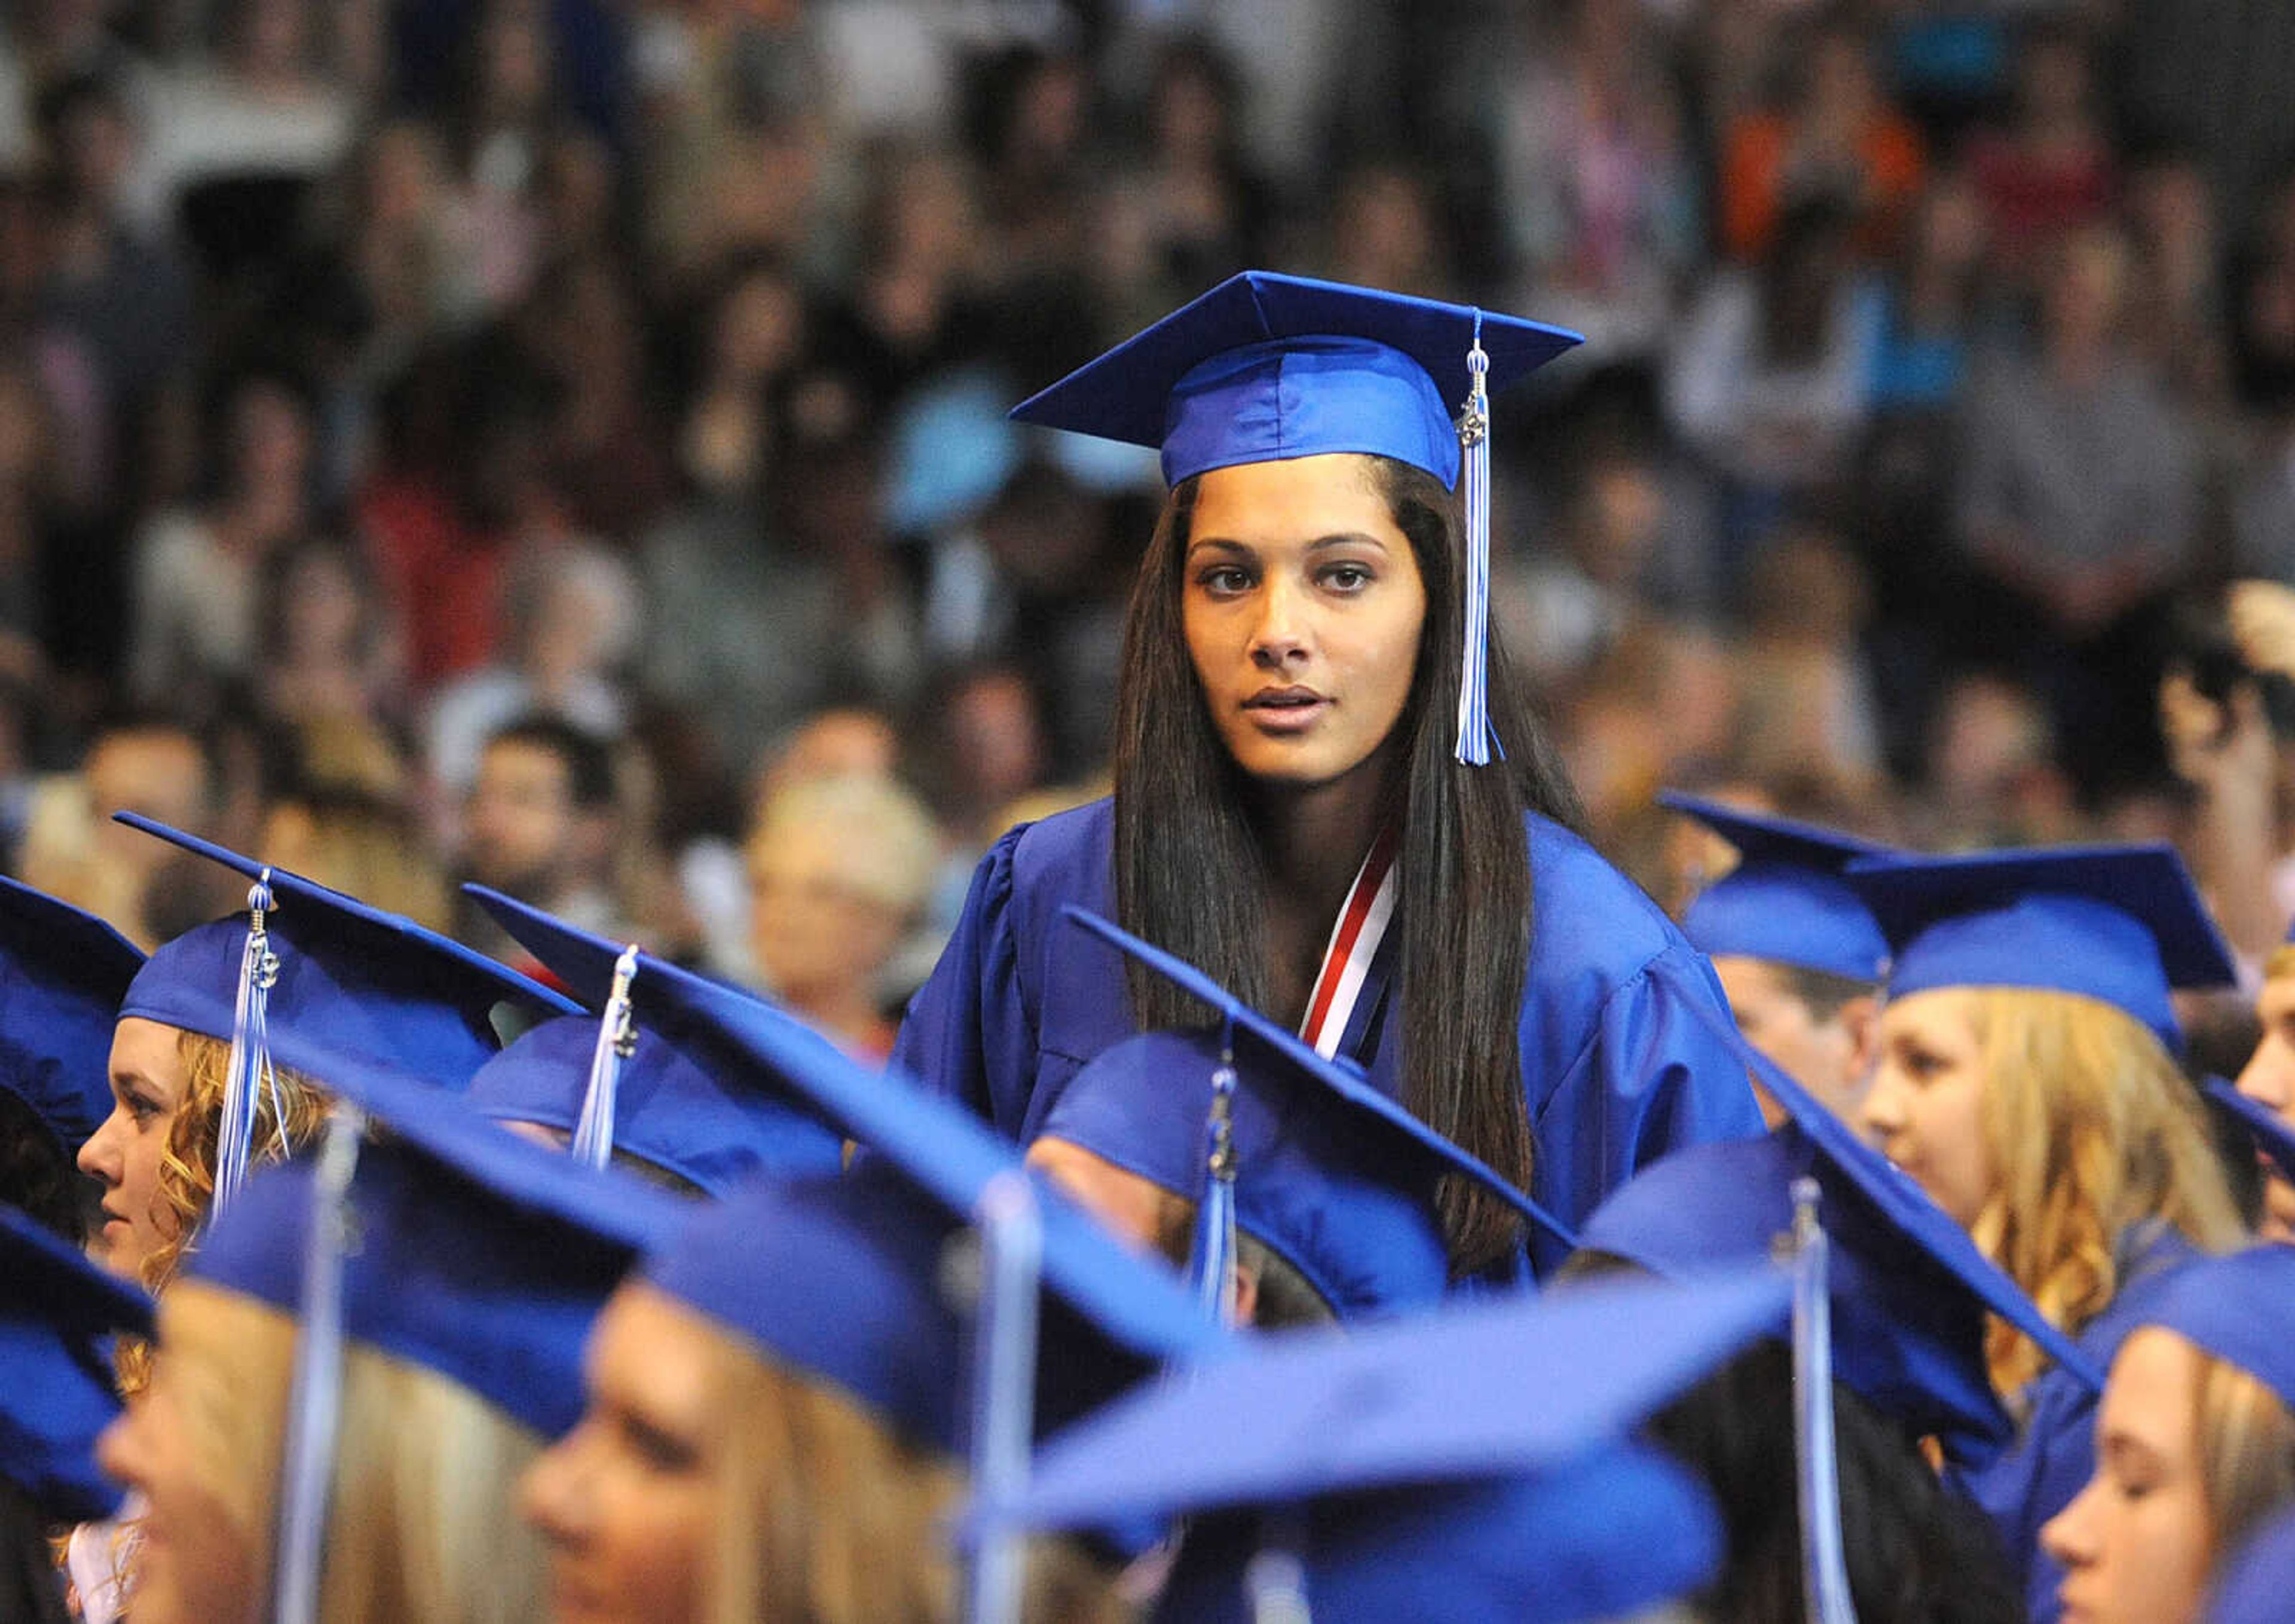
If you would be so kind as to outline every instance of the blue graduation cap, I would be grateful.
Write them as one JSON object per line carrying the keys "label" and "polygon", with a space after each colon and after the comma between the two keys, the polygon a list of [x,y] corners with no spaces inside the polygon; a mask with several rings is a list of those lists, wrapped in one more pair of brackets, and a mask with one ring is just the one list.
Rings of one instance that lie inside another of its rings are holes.
{"label": "blue graduation cap", "polygon": [[145,959],[141,951],[96,917],[14,881],[0,877],[0,1087],[17,1096],[37,1115],[69,1155],[98,1129],[110,1113],[109,1054],[119,1005]]}
{"label": "blue graduation cap", "polygon": [[2209,1355],[2250,1373],[2291,1410],[2295,1410],[2295,1246],[2266,1242],[2234,1253],[2200,1258],[2173,1275],[2139,1322],[2172,1330]]}
{"label": "blue graduation cap", "polygon": [[1772,1062],[1745,1046],[1747,1061],[1789,1115],[1788,1123],[1764,1138],[1692,1147],[1654,1163],[1621,1187],[1589,1220],[1580,1236],[1585,1249],[1617,1255],[1667,1277],[1688,1280],[1770,1256],[1793,1228],[1793,1186],[1813,1178],[1829,1248],[1829,1296],[1834,1371],[1852,1390],[1915,1437],[1935,1436],[1956,1465],[1979,1465],[2012,1440],[2014,1430],[1990,1383],[1985,1351],[1986,1314],[1997,1314],[2033,1340],[2053,1361],[2097,1392],[2103,1373],[1921,1188]]}
{"label": "blue graduation cap", "polygon": [[1890,948],[1867,908],[1842,877],[1850,862],[1886,853],[1887,847],[1797,820],[1745,812],[1704,797],[1669,790],[1657,796],[1660,803],[1700,821],[1738,850],[1739,866],[1703,890],[1687,911],[1681,927],[1693,944],[1709,956],[1742,956],[1825,973],[1860,982],[1879,982],[1886,973]]}
{"label": "blue graduation cap", "polygon": [[[970,1220],[992,1186],[1023,1166],[1017,1150],[969,1112],[897,1073],[866,1067],[788,1014],[754,996],[639,951],[628,992],[641,1018],[721,1065],[734,1065],[867,1149],[889,1175],[921,1194],[940,1238]],[[1043,1282],[1110,1340],[1151,1359],[1205,1354],[1223,1344],[1166,1270],[1130,1253],[1079,1209],[1049,1194],[1041,1203]],[[739,1245],[680,1247],[675,1275],[664,1281],[704,1311],[796,1359],[840,1314],[827,1305],[878,1287],[860,1278],[840,1292],[832,1277],[801,1293],[783,1290],[781,1277],[813,1279],[815,1269],[796,1261],[767,1267],[757,1248],[768,1244],[754,1214],[746,1226],[738,1216],[710,1216],[696,1222],[732,1228],[691,1231],[740,1237]],[[468,888],[526,948],[580,995],[593,996],[610,987],[623,948],[479,887]],[[768,1196],[746,1192],[727,1208],[746,1211]],[[867,1396],[855,1373],[846,1384]]]}
{"label": "blue graduation cap", "polygon": [[[1073,903],[1062,914],[1211,1007],[1221,1024],[1212,1032],[1143,1033],[1110,1047],[1070,1078],[1049,1107],[1038,1135],[1068,1140],[1198,1205],[1199,1233],[1231,1220],[1291,1263],[1342,1319],[1433,1301],[1445,1294],[1451,1274],[1435,1202],[1437,1182],[1453,1176],[1477,1181],[1568,1249],[1576,1240],[1561,1222],[1484,1163],[1433,1130],[1345,1065],[1327,1058],[1187,963]],[[1229,1248],[1209,1235],[1199,1249],[1200,1288],[1224,1282]]]}
{"label": "blue graduation cap", "polygon": [[[703,1065],[658,1032],[633,1028],[626,1034],[627,1057],[619,1057],[608,1134],[610,1150],[639,1158],[690,1182],[712,1197],[723,1197],[746,1179],[755,1176],[791,1177],[836,1172],[843,1161],[838,1135],[791,1106],[779,1089],[762,1089],[733,1069]],[[568,1016],[545,1021],[480,1067],[463,1093],[473,1110],[497,1122],[528,1122],[574,1135],[579,1129],[601,1033],[597,1017]]]}
{"label": "blue graduation cap", "polygon": [[1306,278],[1254,270],[1237,274],[1016,407],[1011,415],[1019,421],[1161,449],[1164,478],[1172,485],[1216,468],[1335,453],[1382,455],[1423,469],[1454,489],[1465,471],[1467,668],[1462,674],[1459,758],[1478,763],[1488,759],[1482,674],[1489,580],[1489,397],[1583,341],[1571,331],[1466,306]]}
{"label": "blue graduation cap", "polygon": [[2201,1083],[2201,1093],[2218,1112],[2237,1125],[2260,1154],[2272,1163],[2282,1178],[2295,1179],[2295,1130],[2278,1114],[2239,1090],[2231,1081],[2211,1075]]}
{"label": "blue graduation cap", "polygon": [[2117,846],[2070,846],[1935,857],[1899,855],[1860,860],[1849,869],[1850,883],[1872,910],[1894,951],[1888,986],[1891,998],[1948,986],[1992,986],[2058,991],[2090,998],[2120,1009],[2148,1027],[2171,1052],[2181,1052],[2182,1034],[2172,1008],[2171,991],[2228,986],[2235,977],[2231,955],[2177,853],[2165,843]]}
{"label": "blue graduation cap", "polygon": [[459,1087],[501,1049],[503,1038],[551,1016],[579,1012],[565,997],[435,932],[285,870],[280,870],[130,812],[115,818],[249,877],[249,911],[197,927],[157,949],[133,982],[118,1012],[207,1034],[233,1045],[215,1186],[217,1204],[228,1204],[245,1172],[259,1089],[268,1085],[273,1029],[323,1030],[335,1049],[383,1063],[434,1086]]}
{"label": "blue graduation cap", "polygon": [[[277,1063],[320,1075],[381,1132],[359,1147],[344,1199],[355,1243],[344,1250],[334,1312],[341,1334],[443,1375],[546,1437],[568,1432],[584,1410],[581,1349],[604,1300],[642,1252],[667,1238],[691,1207],[628,1176],[599,1171],[504,1131],[453,1095],[407,1078],[323,1032],[299,1029],[274,1035]],[[213,1216],[186,1269],[189,1276],[295,1313],[307,1313],[307,1268],[315,1214],[327,1212],[323,1157],[306,1156],[257,1171],[231,1210]]]}
{"label": "blue graduation cap", "polygon": [[115,1334],[149,1337],[152,1329],[151,1300],[138,1288],[98,1269],[72,1246],[12,1207],[0,1205],[0,1472],[49,1517],[62,1523],[102,1520],[117,1511],[120,1493],[96,1468],[93,1454],[97,1438],[121,1409],[109,1353]]}
{"label": "blue graduation cap", "polygon": [[2284,1624],[2288,1597],[2295,1593],[2295,1510],[2269,1520],[2217,1568],[2220,1577],[2205,1617],[2207,1624]]}
{"label": "blue graduation cap", "polygon": [[[1255,1511],[1299,1565],[1298,1587],[1316,1617],[1553,1620],[1627,1612],[1693,1587],[1705,1577],[1719,1541],[1686,1485],[1621,1442],[1648,1416],[1758,1336],[1781,1328],[1791,1287],[1782,1272],[1767,1266],[1695,1284],[1602,1281],[1531,1297],[1479,1300],[1338,1334],[1325,1326],[1254,1337],[1236,1354],[1123,1398],[1042,1447],[1025,1488],[1000,1498],[976,1492],[965,1530],[1094,1528],[1115,1519]],[[1170,1618],[1238,1618],[1251,1540],[1197,1524],[1180,1556]],[[1577,1496],[1615,1517],[1563,1518],[1549,1539],[1544,1520]],[[1416,1598],[1398,1611],[1375,1604],[1399,1595]],[[1662,1522],[1632,1511],[1639,1498]]]}

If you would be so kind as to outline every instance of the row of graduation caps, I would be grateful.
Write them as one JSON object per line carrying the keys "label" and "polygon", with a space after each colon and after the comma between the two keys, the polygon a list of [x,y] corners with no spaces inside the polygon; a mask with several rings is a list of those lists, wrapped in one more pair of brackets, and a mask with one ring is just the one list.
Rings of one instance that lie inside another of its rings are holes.
{"label": "row of graduation caps", "polygon": [[[233,1043],[220,1179],[194,1275],[444,1374],[550,1436],[581,1413],[580,1345],[590,1318],[627,1269],[971,1468],[973,1499],[958,1531],[969,1555],[971,1617],[1010,1616],[1014,1540],[1031,1529],[1120,1530],[1197,1514],[1198,1549],[1232,1555],[1182,1563],[1167,1617],[1237,1616],[1247,1582],[1299,1587],[1335,1617],[1373,1616],[1382,1597],[1425,1599],[1466,1571],[1515,1619],[1613,1616],[1695,1588],[1720,1555],[1714,1508],[1682,1471],[1630,1439],[1639,1422],[1754,1338],[1788,1333],[1804,1397],[1842,1381],[1961,1466],[1981,1462],[2012,1436],[1982,1363],[1984,1312],[2005,1317],[2093,1391],[2103,1375],[1940,1210],[1773,1065],[1743,1051],[1792,1122],[1769,1138],[1691,1150],[1625,1187],[1571,1244],[1626,1258],[1660,1279],[1448,1304],[1439,1235],[1395,1213],[1442,1176],[1479,1179],[1548,1230],[1560,1228],[1526,1196],[1186,965],[1079,909],[1073,924],[1183,985],[1216,1017],[1204,1034],[1142,1033],[1083,1070],[1055,1108],[1061,1128],[1198,1204],[1193,1284],[1134,1255],[1025,1172],[1017,1149],[923,1085],[868,1069],[768,1002],[488,893],[475,894],[575,998],[331,890],[132,817],[251,879],[250,909],[142,956],[99,922],[19,885],[1,890],[9,1048],[42,1054],[59,1131],[93,1129],[113,1020],[137,1013]],[[1855,853],[1904,975],[1965,982],[1992,957],[2064,966],[2059,977],[2156,1023],[2167,990],[2112,944],[2140,932],[2173,982],[2214,938],[2171,853],[2138,849],[1921,861]],[[49,1455],[9,1465],[61,1517],[110,1511],[90,1446],[118,1403],[87,1351],[105,1333],[151,1334],[151,1303],[7,1213],[13,1340],[45,1355],[12,1360],[5,1405],[32,1410]],[[298,1365],[275,1570],[280,1618],[308,1617],[323,1534],[337,1340],[306,1334]],[[1223,1321],[1237,1228],[1286,1253],[1351,1326],[1246,1336]],[[1826,1404],[1798,1405],[1811,1618],[1846,1618]],[[249,1175],[256,1093],[274,1065],[319,1079],[338,1101],[318,1154]],[[1776,824],[1729,829],[1748,856],[1725,906],[1824,869]],[[2256,1275],[2246,1302],[2295,1314],[2295,1255],[2270,1250],[2219,1262]],[[719,1200],[697,1208],[606,1170],[612,1149],[662,1164]],[[944,1244],[970,1232],[982,1255],[969,1302],[951,1300]],[[2220,1341],[2221,1288],[2188,1293],[2187,1333]],[[572,1137],[563,1155],[502,1131],[501,1121],[534,1121]],[[2295,1405],[2295,1336],[2280,1335],[2274,1390]],[[2285,1131],[2250,1112],[2259,1145],[2295,1170]],[[1247,1563],[1264,1537],[1295,1546],[1289,1563]],[[1409,1518],[1368,1491],[1409,1484]],[[1074,1312],[1039,1320],[1038,1283]],[[342,1251],[342,1207],[356,1209],[360,1246]],[[502,1016],[531,1029],[495,1053]],[[1306,1189],[1318,1222],[1285,1227]]]}

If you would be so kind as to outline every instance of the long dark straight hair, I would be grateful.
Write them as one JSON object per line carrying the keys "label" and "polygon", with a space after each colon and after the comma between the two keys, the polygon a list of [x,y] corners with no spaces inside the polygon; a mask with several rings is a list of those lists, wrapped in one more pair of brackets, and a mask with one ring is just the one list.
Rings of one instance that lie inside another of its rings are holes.
{"label": "long dark straight hair", "polygon": [[[1398,461],[1369,458],[1372,476],[1413,551],[1428,600],[1389,799],[1401,823],[1397,908],[1403,1103],[1426,1122],[1527,1190],[1532,1173],[1532,1143],[1520,1064],[1518,1027],[1533,902],[1523,814],[1532,809],[1574,826],[1578,803],[1555,752],[1524,702],[1494,624],[1490,637],[1489,710],[1506,758],[1478,769],[1454,760],[1455,705],[1463,639],[1463,528],[1455,499],[1433,476]],[[1264,1008],[1270,983],[1264,922],[1270,869],[1249,815],[1248,784],[1215,731],[1183,635],[1181,602],[1197,481],[1184,481],[1171,493],[1130,601],[1118,695],[1115,764],[1116,908],[1124,927],[1190,960],[1248,1002]],[[1465,1274],[1493,1261],[1519,1242],[1518,1216],[1489,1193],[1453,1179],[1440,1198],[1454,1270]],[[1200,1023],[1207,1012],[1135,966],[1128,978],[1133,1011],[1143,1028]]]}

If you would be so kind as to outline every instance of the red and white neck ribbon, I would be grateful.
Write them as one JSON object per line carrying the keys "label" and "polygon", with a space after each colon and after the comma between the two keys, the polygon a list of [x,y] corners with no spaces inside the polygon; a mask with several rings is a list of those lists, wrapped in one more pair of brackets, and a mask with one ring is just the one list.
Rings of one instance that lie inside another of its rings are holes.
{"label": "red and white neck ribbon", "polygon": [[1377,836],[1352,883],[1329,939],[1300,1032],[1300,1037],[1325,1058],[1335,1057],[1372,975],[1373,964],[1395,909],[1397,883],[1394,862],[1399,839],[1392,824]]}

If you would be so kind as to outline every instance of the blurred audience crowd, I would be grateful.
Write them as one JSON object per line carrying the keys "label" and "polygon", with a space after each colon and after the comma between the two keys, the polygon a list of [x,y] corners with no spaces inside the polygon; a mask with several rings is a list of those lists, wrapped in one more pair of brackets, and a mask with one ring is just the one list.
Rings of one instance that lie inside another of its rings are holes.
{"label": "blurred audience crowd", "polygon": [[2185,844],[2240,948],[2259,963],[2295,906],[2295,9],[2254,0],[15,0],[0,17],[0,865],[154,942],[194,921],[160,917],[153,844],[102,820],[133,805],[500,949],[453,901],[466,877],[774,990],[865,1050],[879,1050],[984,845],[1013,819],[1098,792],[1127,584],[1161,495],[1153,454],[1039,441],[1002,420],[1008,405],[1233,270],[1256,265],[1485,304],[1582,328],[1590,341],[1497,424],[1497,604],[1608,850],[1672,903],[1701,865],[1650,796],[1681,783],[1928,847],[2160,833]]}

